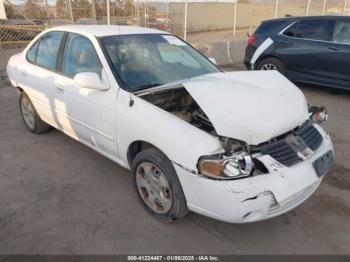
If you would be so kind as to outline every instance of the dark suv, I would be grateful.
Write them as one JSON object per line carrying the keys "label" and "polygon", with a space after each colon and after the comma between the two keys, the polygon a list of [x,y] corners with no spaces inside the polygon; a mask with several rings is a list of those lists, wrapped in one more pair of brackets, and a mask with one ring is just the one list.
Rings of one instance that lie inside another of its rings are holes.
{"label": "dark suv", "polygon": [[292,17],[270,20],[262,22],[255,32],[248,40],[248,45],[246,49],[244,63],[248,69],[269,70],[278,70],[292,81],[310,83],[344,89],[350,89],[350,17],[334,16],[319,16],[315,17]]}

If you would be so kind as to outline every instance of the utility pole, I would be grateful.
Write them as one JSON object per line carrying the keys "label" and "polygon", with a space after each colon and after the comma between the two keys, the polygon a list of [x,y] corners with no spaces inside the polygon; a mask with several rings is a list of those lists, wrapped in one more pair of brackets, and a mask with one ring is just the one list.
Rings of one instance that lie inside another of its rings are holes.
{"label": "utility pole", "polygon": [[275,5],[274,18],[277,18],[278,14],[278,10],[279,0],[276,0]]}

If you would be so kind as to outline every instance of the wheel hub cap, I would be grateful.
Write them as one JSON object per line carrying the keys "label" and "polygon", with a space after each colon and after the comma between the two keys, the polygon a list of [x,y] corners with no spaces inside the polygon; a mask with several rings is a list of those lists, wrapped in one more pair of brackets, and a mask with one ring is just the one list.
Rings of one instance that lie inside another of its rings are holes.
{"label": "wheel hub cap", "polygon": [[24,120],[27,126],[31,129],[33,129],[35,124],[35,120],[34,111],[28,99],[27,98],[23,98],[21,101],[21,109],[23,117]]}
{"label": "wheel hub cap", "polygon": [[146,162],[139,165],[136,172],[136,182],[139,193],[141,197],[148,207],[152,209],[155,212],[161,214],[167,213],[170,209],[172,205],[172,193],[168,182],[165,176],[160,169],[151,163]]}

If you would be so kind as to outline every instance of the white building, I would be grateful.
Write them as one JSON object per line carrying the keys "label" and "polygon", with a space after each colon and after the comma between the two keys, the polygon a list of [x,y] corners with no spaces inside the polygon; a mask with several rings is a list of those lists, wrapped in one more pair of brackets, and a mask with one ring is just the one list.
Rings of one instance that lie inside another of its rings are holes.
{"label": "white building", "polygon": [[4,0],[0,0],[0,19],[7,19],[4,5]]}

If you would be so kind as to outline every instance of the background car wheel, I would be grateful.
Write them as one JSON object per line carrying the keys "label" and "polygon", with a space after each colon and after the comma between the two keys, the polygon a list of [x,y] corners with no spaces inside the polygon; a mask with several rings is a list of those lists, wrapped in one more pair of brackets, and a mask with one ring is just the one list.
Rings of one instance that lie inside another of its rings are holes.
{"label": "background car wheel", "polygon": [[139,153],[132,162],[132,170],[134,184],[138,197],[142,203],[146,211],[154,217],[162,222],[168,223],[180,219],[188,213],[188,209],[183,191],[175,170],[170,161],[165,155],[155,148],[149,148]]}
{"label": "background car wheel", "polygon": [[281,61],[276,58],[265,58],[267,59],[263,59],[258,65],[257,69],[260,70],[276,70],[283,74],[285,73],[285,70],[283,65]]}
{"label": "background car wheel", "polygon": [[20,109],[23,120],[25,124],[29,131],[33,133],[38,134],[46,132],[50,130],[51,126],[41,120],[34,107],[28,96],[23,92],[21,92],[19,100]]}

